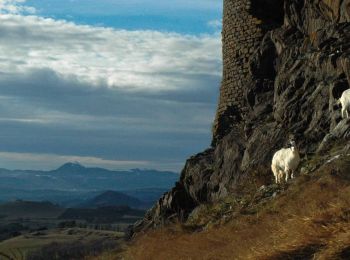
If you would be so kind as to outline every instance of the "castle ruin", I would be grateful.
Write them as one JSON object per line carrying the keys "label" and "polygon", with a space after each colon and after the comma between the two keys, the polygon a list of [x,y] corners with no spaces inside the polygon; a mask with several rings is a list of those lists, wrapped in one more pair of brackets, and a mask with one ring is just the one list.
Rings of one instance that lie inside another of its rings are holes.
{"label": "castle ruin", "polygon": [[272,27],[271,25],[276,23],[276,20],[281,20],[283,16],[279,11],[276,14],[275,10],[281,10],[281,5],[283,5],[283,1],[279,0],[264,1],[263,5],[260,0],[224,0],[223,13],[223,27],[222,31],[223,57],[223,74],[220,92],[219,102],[213,130],[214,139],[221,135],[221,129],[227,129],[227,120],[231,120],[235,122],[244,121],[244,116],[248,109],[245,100],[245,87],[247,83],[247,79],[251,77],[249,70],[249,60],[259,45],[264,34]]}

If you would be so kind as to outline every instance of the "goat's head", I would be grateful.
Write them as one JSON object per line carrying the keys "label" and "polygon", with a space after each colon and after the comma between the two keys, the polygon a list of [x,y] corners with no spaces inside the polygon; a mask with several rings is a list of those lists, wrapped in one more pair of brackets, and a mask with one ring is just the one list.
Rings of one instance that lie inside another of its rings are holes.
{"label": "goat's head", "polygon": [[290,141],[290,147],[292,151],[293,151],[297,150],[297,146],[295,141],[296,140],[292,139]]}

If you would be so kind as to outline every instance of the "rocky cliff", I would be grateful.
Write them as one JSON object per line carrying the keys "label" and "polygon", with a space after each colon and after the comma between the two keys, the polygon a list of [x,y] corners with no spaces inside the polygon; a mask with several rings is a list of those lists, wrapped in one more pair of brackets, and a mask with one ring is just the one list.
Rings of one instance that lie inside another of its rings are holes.
{"label": "rocky cliff", "polygon": [[303,158],[319,153],[326,153],[331,145],[340,141],[345,144],[350,138],[350,120],[341,119],[340,107],[335,103],[344,90],[350,88],[350,0],[224,0],[223,34],[223,77],[217,114],[214,125],[212,147],[188,159],[176,186],[162,197],[152,209],[148,211],[143,221],[135,225],[133,232],[160,226],[172,220],[186,220],[191,211],[202,203],[214,202],[227,196],[242,193],[248,183],[253,182],[257,185],[272,183],[272,173],[270,169],[270,162],[274,152],[285,145],[291,136],[296,140]]}

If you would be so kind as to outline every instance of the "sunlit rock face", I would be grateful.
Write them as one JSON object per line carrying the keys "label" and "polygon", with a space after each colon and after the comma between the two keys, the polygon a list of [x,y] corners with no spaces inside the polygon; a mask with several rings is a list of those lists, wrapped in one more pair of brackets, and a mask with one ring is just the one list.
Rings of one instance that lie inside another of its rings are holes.
{"label": "sunlit rock face", "polygon": [[[273,179],[269,171],[271,158],[274,152],[285,145],[291,137],[295,139],[302,155],[326,150],[329,143],[349,139],[349,123],[340,118],[340,108],[337,102],[344,90],[350,88],[350,1],[330,0],[287,0],[283,1],[271,0],[224,0],[223,29],[222,35],[223,45],[223,76],[216,119],[214,123],[212,147],[207,150],[192,157],[187,161],[177,185],[162,198],[147,214],[144,220],[134,227],[134,231],[161,226],[174,219],[185,220],[190,212],[200,203],[213,202],[228,195],[235,196],[242,188],[242,183],[248,179],[261,178],[268,184]],[[261,169],[260,174],[265,174],[263,178],[255,171]]]}

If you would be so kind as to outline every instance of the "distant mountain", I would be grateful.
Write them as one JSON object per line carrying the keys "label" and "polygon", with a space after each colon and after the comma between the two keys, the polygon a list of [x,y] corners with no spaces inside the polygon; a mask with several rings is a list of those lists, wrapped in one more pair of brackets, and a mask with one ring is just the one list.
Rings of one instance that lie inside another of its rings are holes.
{"label": "distant mountain", "polygon": [[[166,171],[148,170],[134,169],[127,171],[115,171],[94,167],[96,168],[85,167],[78,163],[74,163],[70,162],[63,165],[55,170],[49,171],[15,170],[0,169],[0,201],[5,201],[9,199],[20,199],[24,198],[30,200],[40,197],[40,200],[46,199],[45,196],[50,197],[50,200],[60,202],[67,200],[70,205],[78,202],[80,194],[83,194],[83,200],[98,195],[96,194],[107,190],[128,191],[141,190],[150,190],[154,189],[158,191],[154,194],[150,193],[144,193],[152,196],[159,197],[159,190],[165,191],[172,187],[179,177],[177,173]],[[95,192],[95,194],[87,196],[90,192]],[[48,191],[51,191],[56,195],[54,196]],[[136,197],[130,194],[128,196]],[[140,200],[144,199],[137,197]]]}
{"label": "distant mountain", "polygon": [[1,215],[9,219],[24,218],[38,218],[36,217],[45,218],[56,218],[64,212],[64,209],[59,206],[54,204],[50,202],[37,202],[17,200],[18,201],[9,202],[0,204],[0,209]]}
{"label": "distant mountain", "polygon": [[127,195],[120,192],[114,191],[107,191],[79,205],[79,207],[84,208],[90,208],[109,207],[113,207],[128,206],[132,208],[143,208],[145,205],[145,203],[136,198]]}
{"label": "distant mountain", "polygon": [[83,173],[87,168],[84,167],[84,166],[77,162],[69,162],[64,164],[54,171],[56,171],[62,173],[71,173],[69,174],[78,173]]}

